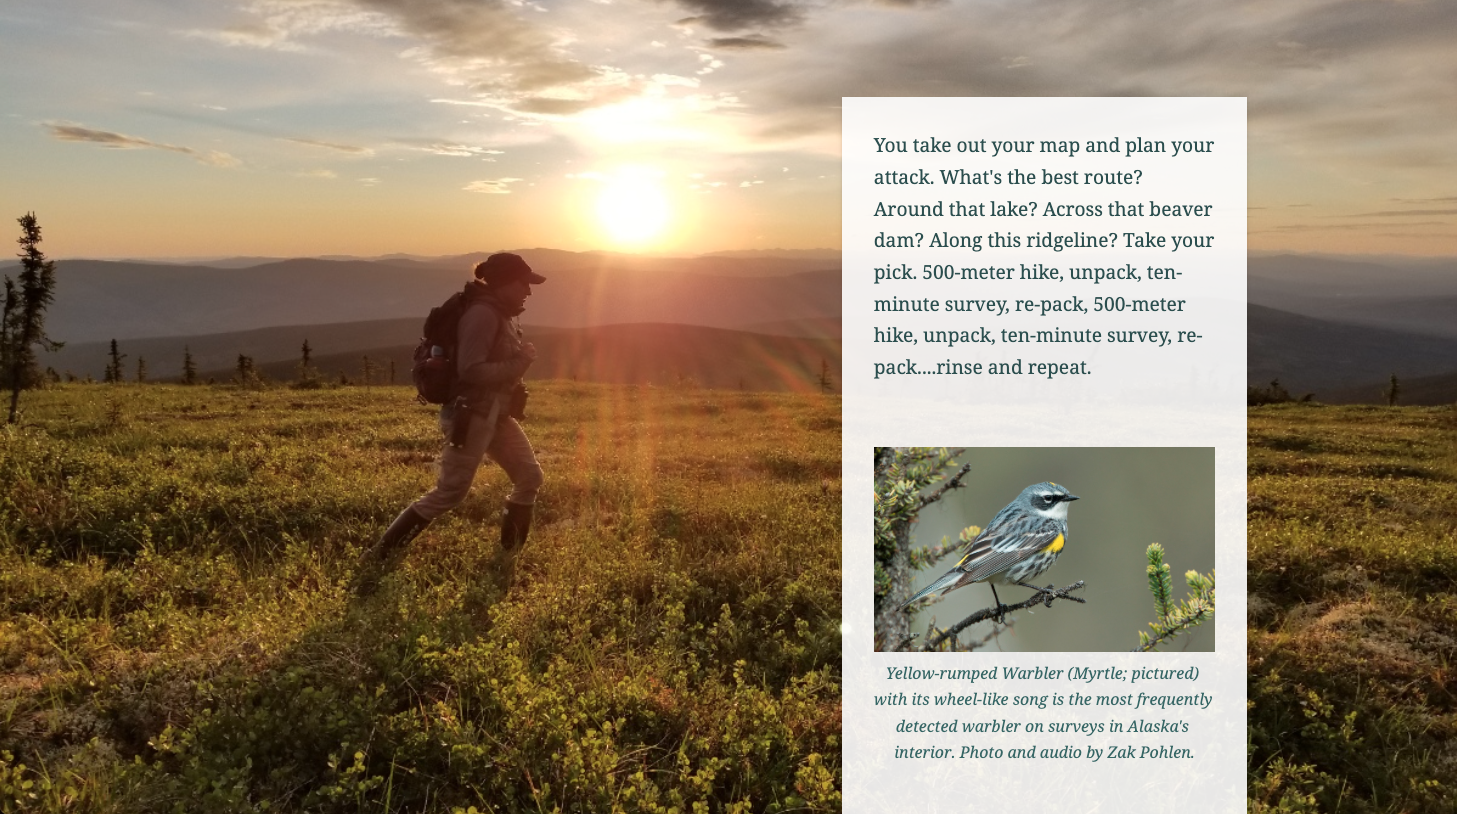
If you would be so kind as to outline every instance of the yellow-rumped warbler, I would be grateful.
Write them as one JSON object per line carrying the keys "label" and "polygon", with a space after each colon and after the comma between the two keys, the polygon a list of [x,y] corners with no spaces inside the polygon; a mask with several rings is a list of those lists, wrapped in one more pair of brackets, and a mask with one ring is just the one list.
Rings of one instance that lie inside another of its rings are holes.
{"label": "yellow-rumped warbler", "polygon": [[1024,583],[1040,574],[1055,562],[1066,543],[1068,503],[1080,499],[1058,484],[1045,482],[1028,486],[1010,503],[995,515],[987,526],[969,545],[968,553],[948,572],[902,605],[901,609],[937,591],[947,592],[971,583],[989,581],[999,608],[1001,604],[993,583],[998,582],[1020,585],[1042,592],[1046,590]]}

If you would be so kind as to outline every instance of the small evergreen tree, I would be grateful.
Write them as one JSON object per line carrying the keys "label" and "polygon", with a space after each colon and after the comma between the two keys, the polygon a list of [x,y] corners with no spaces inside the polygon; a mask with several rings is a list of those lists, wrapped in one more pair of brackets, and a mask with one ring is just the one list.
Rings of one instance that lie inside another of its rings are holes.
{"label": "small evergreen tree", "polygon": [[822,393],[828,393],[832,392],[832,383],[829,372],[827,360],[822,358],[822,364],[818,382]]}
{"label": "small evergreen tree", "polygon": [[252,387],[261,383],[252,358],[243,354],[239,354],[236,366],[234,380],[239,386]]}
{"label": "small evergreen tree", "polygon": [[37,246],[42,241],[41,230],[33,212],[18,219],[23,233],[17,242],[20,246],[21,270],[18,285],[7,276],[4,284],[5,298],[0,324],[0,365],[11,391],[9,423],[17,422],[20,391],[37,383],[39,378],[34,348],[37,343],[48,351],[59,349],[63,344],[49,339],[44,330],[45,309],[52,302],[55,283],[54,262],[47,260]]}
{"label": "small evergreen tree", "polygon": [[364,386],[368,389],[377,370],[377,365],[371,360],[369,356],[365,355],[362,361],[362,378]]}
{"label": "small evergreen tree", "polygon": [[877,447],[874,451],[875,506],[874,581],[876,651],[898,651],[907,649],[914,641],[910,628],[911,617],[900,610],[901,604],[911,596],[915,571],[929,566],[950,551],[928,555],[917,553],[912,541],[912,528],[924,508],[939,500],[949,491],[961,487],[961,481],[970,470],[970,463],[957,468],[955,459],[959,452],[943,448]]}
{"label": "small evergreen tree", "polygon": [[117,341],[112,339],[110,345],[109,357],[110,361],[105,369],[104,378],[105,383],[120,383],[124,380],[122,360],[126,358],[126,354],[120,354]]}
{"label": "small evergreen tree", "polygon": [[1389,384],[1385,391],[1385,396],[1389,406],[1395,406],[1400,394],[1400,387],[1397,375],[1392,373],[1390,379]]}
{"label": "small evergreen tree", "polygon": [[136,372],[136,379],[137,383],[142,384],[146,383],[147,379],[147,369],[146,362],[144,357],[139,356],[137,361]]}
{"label": "small evergreen tree", "polygon": [[190,348],[185,345],[184,350],[182,381],[183,385],[195,385],[198,381],[196,366],[190,353]]}
{"label": "small evergreen tree", "polygon": [[292,387],[308,389],[318,388],[322,385],[318,370],[312,366],[312,348],[306,338],[301,346],[301,358],[296,367],[296,380]]}

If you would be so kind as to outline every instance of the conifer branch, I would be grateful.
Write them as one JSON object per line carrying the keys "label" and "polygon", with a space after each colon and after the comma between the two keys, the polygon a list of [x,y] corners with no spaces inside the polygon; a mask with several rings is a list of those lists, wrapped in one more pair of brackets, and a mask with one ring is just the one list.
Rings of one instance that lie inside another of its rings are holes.
{"label": "conifer branch", "polygon": [[1155,601],[1156,621],[1151,623],[1152,633],[1139,631],[1140,644],[1130,652],[1149,652],[1162,643],[1194,628],[1211,618],[1215,610],[1215,572],[1205,576],[1193,570],[1186,572],[1185,578],[1190,590],[1189,598],[1177,604],[1173,603],[1170,566],[1163,562],[1163,547],[1154,542],[1147,550],[1149,587]]}
{"label": "conifer branch", "polygon": [[960,470],[931,493],[921,498],[921,507],[927,506],[941,499],[948,491],[963,487],[961,481],[969,472],[972,464],[968,463],[962,466]]}

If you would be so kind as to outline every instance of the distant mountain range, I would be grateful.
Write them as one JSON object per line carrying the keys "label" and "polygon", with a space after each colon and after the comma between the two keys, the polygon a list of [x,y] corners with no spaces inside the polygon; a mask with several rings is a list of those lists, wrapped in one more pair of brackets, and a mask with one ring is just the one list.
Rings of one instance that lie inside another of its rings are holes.
{"label": "distant mountain range", "polygon": [[[231,258],[206,265],[75,260],[58,262],[56,301],[47,315],[48,332],[68,343],[64,350],[41,358],[55,370],[100,377],[110,339],[118,339],[130,379],[138,357],[145,357],[153,379],[178,375],[185,345],[200,370],[229,375],[239,354],[245,354],[276,378],[291,378],[303,339],[310,341],[317,367],[354,378],[365,354],[382,364],[394,358],[399,377],[426,313],[467,280],[471,269],[486,253],[456,256],[309,259]],[[797,387],[827,363],[838,377],[841,299],[839,252],[728,252],[685,259],[529,248],[520,252],[549,282],[536,287],[524,317],[537,344],[553,349],[533,373],[607,381],[690,379],[712,386]],[[1378,401],[1393,372],[1401,379],[1403,404],[1457,402],[1457,259],[1426,260],[1275,255],[1249,258],[1248,383],[1262,386],[1277,378],[1291,393],[1330,402]],[[14,264],[0,270],[14,277]]]}
{"label": "distant mountain range", "polygon": [[1390,262],[1282,255],[1249,258],[1248,382],[1262,386],[1277,378],[1295,396],[1313,392],[1315,400],[1331,403],[1379,402],[1393,372],[1401,383],[1400,404],[1436,404],[1457,402],[1457,259]]}
{"label": "distant mountain range", "polygon": [[[48,332],[65,342],[86,342],[236,332],[283,325],[318,325],[423,316],[469,279],[474,264],[487,255],[483,253],[427,262],[407,258],[384,261],[297,259],[233,268],[169,264],[75,260],[58,262],[55,301],[47,315]],[[814,258],[750,258],[730,257],[664,258],[535,249],[520,252],[549,281],[537,287],[527,309],[533,323],[546,326],[571,327],[647,322],[667,322],[739,329],[758,323],[840,318],[840,272],[838,263]],[[14,266],[0,270],[14,276]]]}
{"label": "distant mountain range", "polygon": [[[704,386],[796,390],[820,375],[822,362],[827,364],[835,382],[840,380],[840,323],[838,319],[755,324],[750,331],[732,331],[710,327],[653,323],[572,328],[525,325],[522,332],[543,354],[531,373],[532,378],[578,378],[584,381],[665,384],[689,378]],[[135,379],[138,359],[144,359],[150,381],[177,380],[181,374],[185,350],[201,376],[226,382],[233,374],[239,355],[249,356],[271,380],[295,380],[304,342],[309,342],[313,366],[329,378],[358,380],[365,355],[385,371],[392,360],[396,366],[396,383],[406,383],[412,354],[421,332],[422,317],[321,325],[273,327],[240,332],[118,341],[126,380]],[[42,355],[42,363],[62,374],[101,379],[109,361],[110,341],[70,344],[56,352]]]}
{"label": "distant mountain range", "polygon": [[1457,340],[1328,321],[1252,304],[1248,305],[1248,382],[1262,386],[1277,378],[1294,396],[1313,392],[1317,401],[1330,401],[1333,392],[1366,389],[1372,394],[1364,400],[1375,401],[1393,372],[1401,379],[1457,372]]}
{"label": "distant mountain range", "polygon": [[[365,355],[385,373],[391,361],[402,384],[427,313],[467,282],[474,264],[488,255],[481,253],[448,258],[302,259],[235,258],[208,265],[73,260],[58,262],[56,298],[47,315],[47,333],[67,343],[59,352],[43,354],[40,362],[62,374],[101,379],[115,338],[127,380],[135,378],[138,360],[144,359],[150,381],[179,378],[185,351],[203,376],[226,380],[243,354],[274,380],[294,379],[304,341],[309,342],[314,366],[329,376],[358,380]],[[840,273],[838,261],[814,252],[775,257],[755,253],[669,258],[534,249],[519,251],[548,282],[535,287],[523,317],[528,335],[543,353],[531,376],[661,384],[693,382],[704,386],[758,389],[807,389],[826,371],[838,383],[840,358]]]}
{"label": "distant mountain range", "polygon": [[1249,300],[1253,303],[1331,321],[1457,338],[1457,260],[1425,262],[1419,265],[1393,265],[1297,256],[1281,256],[1249,259]]}

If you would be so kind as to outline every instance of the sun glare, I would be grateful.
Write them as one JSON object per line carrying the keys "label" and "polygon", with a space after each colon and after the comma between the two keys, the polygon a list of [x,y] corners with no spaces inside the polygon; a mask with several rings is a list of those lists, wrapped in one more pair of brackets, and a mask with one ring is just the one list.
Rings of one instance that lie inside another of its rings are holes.
{"label": "sun glare", "polygon": [[668,199],[660,181],[661,174],[644,168],[622,169],[607,178],[597,200],[597,215],[601,227],[609,238],[617,244],[640,246],[654,241],[662,235],[669,223],[669,208]]}

